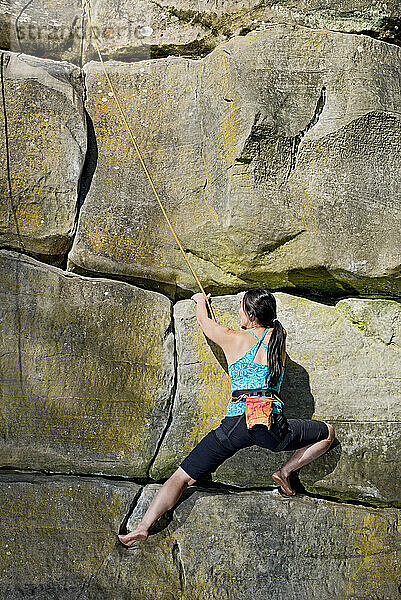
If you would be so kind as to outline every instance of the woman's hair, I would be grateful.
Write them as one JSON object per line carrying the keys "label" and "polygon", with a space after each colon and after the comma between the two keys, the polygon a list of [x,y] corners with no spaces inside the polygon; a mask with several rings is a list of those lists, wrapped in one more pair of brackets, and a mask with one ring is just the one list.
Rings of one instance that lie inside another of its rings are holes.
{"label": "woman's hair", "polygon": [[282,351],[284,340],[284,333],[282,324],[277,319],[276,304],[276,300],[273,294],[266,289],[260,288],[247,291],[243,297],[243,308],[251,319],[256,319],[261,326],[274,328],[268,343],[269,350],[268,357],[268,366],[271,373],[270,382],[273,386],[278,380],[283,370]]}

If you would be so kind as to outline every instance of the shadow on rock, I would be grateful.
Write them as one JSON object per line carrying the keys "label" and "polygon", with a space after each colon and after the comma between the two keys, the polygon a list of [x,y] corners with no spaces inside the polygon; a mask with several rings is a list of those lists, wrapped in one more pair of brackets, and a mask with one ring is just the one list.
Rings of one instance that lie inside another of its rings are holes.
{"label": "shadow on rock", "polygon": [[[315,411],[315,403],[313,395],[311,391],[309,374],[302,365],[290,359],[287,354],[286,374],[283,381],[280,395],[284,402],[284,414],[288,418],[312,419]],[[291,482],[295,490],[299,493],[306,492],[305,488],[298,478],[301,473],[302,480],[310,484],[325,478],[334,471],[339,461],[342,452],[341,445],[336,438],[327,452],[291,475]],[[289,457],[293,453],[287,453]]]}
{"label": "shadow on rock", "polygon": [[219,363],[223,370],[228,374],[228,367],[226,358],[222,348],[205,336],[204,335],[205,340],[207,343],[216,359]]}
{"label": "shadow on rock", "polygon": [[311,419],[314,413],[315,405],[314,399],[310,387],[310,380],[309,375],[303,366],[290,359],[291,358],[287,355],[285,376],[283,380],[280,392],[280,396],[284,403],[284,413],[287,418],[294,418]]}

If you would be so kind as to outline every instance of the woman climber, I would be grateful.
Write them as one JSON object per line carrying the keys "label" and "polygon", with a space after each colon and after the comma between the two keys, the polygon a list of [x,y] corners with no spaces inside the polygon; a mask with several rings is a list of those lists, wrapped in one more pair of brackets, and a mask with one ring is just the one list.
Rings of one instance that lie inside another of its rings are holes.
{"label": "woman climber", "polygon": [[334,441],[334,430],[331,424],[310,419],[287,419],[282,413],[282,402],[278,395],[284,374],[286,355],[286,331],[276,317],[276,301],[272,293],[265,289],[255,289],[239,293],[241,331],[231,329],[217,323],[208,317],[205,297],[200,292],[191,297],[197,303],[196,312],[197,320],[205,335],[222,348],[226,357],[232,390],[232,398],[228,406],[227,411],[218,428],[209,432],[185,458],[177,469],[157,492],[145,514],[135,530],[125,535],[118,536],[121,543],[129,549],[137,541],[147,539],[149,528],[162,515],[174,506],[185,489],[201,477],[211,472],[240,449],[254,445],[269,449],[274,452],[296,450],[289,460],[271,476],[278,485],[283,495],[294,496],[295,492],[290,485],[289,477],[292,472],[309,463],[327,451]]}

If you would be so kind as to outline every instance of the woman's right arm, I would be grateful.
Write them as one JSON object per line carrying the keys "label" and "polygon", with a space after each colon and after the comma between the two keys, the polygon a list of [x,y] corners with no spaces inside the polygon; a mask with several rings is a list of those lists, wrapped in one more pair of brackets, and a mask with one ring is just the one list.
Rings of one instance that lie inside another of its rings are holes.
{"label": "woman's right arm", "polygon": [[226,352],[226,348],[231,346],[233,338],[237,332],[235,330],[219,324],[208,317],[206,302],[203,294],[198,293],[191,297],[196,303],[196,318],[204,334],[212,341],[218,345]]}

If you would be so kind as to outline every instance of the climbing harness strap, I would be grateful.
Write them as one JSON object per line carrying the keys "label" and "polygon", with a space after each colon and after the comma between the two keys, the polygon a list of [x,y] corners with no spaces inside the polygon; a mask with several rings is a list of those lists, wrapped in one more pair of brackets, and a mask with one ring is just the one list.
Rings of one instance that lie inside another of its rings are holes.
{"label": "climbing harness strap", "polygon": [[275,399],[279,401],[284,404],[276,391],[269,388],[255,388],[251,389],[247,389],[235,390],[232,393],[232,401],[234,402],[242,398],[246,395],[259,396],[269,396],[273,395]]}

